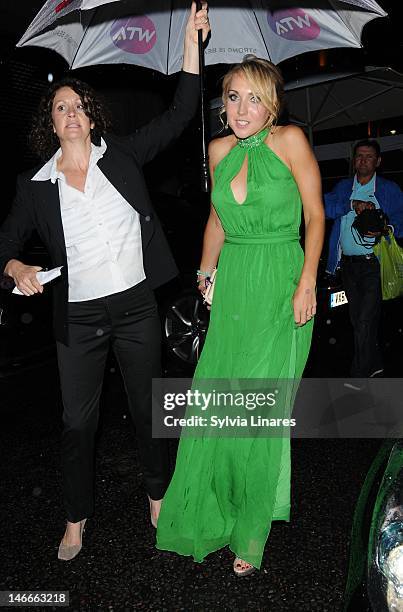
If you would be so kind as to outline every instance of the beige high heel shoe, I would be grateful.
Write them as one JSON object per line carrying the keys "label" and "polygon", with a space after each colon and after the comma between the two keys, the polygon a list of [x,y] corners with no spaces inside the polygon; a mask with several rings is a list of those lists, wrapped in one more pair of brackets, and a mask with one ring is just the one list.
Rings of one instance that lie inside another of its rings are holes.
{"label": "beige high heel shoe", "polygon": [[234,561],[233,568],[235,575],[238,577],[248,576],[249,575],[256,571],[257,568],[245,561],[237,557],[236,557]]}
{"label": "beige high heel shoe", "polygon": [[71,560],[76,557],[81,550],[82,546],[82,538],[85,526],[87,519],[80,520],[80,543],[76,545],[69,546],[64,544],[62,539],[59,546],[58,553],[58,559],[60,560],[67,561]]}
{"label": "beige high heel shoe", "polygon": [[152,501],[161,501],[162,503],[162,500],[153,500],[149,497],[151,496],[147,496],[149,501],[150,515],[150,519],[151,523],[154,528],[157,528],[158,517],[157,519],[153,516],[152,509]]}

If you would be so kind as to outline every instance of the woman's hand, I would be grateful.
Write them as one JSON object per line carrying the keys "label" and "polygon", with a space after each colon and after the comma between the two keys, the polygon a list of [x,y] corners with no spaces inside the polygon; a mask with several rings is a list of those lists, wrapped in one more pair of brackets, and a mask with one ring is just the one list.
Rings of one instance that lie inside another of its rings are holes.
{"label": "woman's hand", "polygon": [[198,281],[198,289],[204,297],[204,295],[206,290],[206,286],[205,279],[203,278]]}
{"label": "woman's hand", "polygon": [[210,28],[208,17],[208,7],[207,2],[202,2],[202,9],[196,12],[196,2],[192,2],[190,15],[187,23],[185,37],[185,49],[187,44],[198,46],[198,30],[202,30],[202,37],[204,43],[208,35]]}
{"label": "woman's hand", "polygon": [[301,279],[294,294],[293,299],[294,318],[295,322],[298,326],[304,326],[316,313],[316,301],[315,282],[311,280]]}
{"label": "woman's hand", "polygon": [[207,11],[207,3],[203,1],[201,10],[196,12],[196,3],[192,1],[191,9],[185,32],[184,50],[183,69],[186,72],[197,74],[199,73],[198,33],[200,29],[202,32],[202,40],[205,41],[208,35],[210,28]]}
{"label": "woman's hand", "polygon": [[37,279],[36,275],[38,271],[43,269],[39,266],[31,266],[23,264],[21,261],[15,260],[10,260],[4,270],[5,274],[13,278],[17,288],[26,296],[30,296],[39,293],[43,293],[43,285],[41,285]]}
{"label": "woman's hand", "polygon": [[319,259],[322,251],[325,226],[325,218],[321,192],[321,177],[318,165],[312,150],[301,128],[294,125],[288,125],[281,128],[281,147],[284,152],[285,158],[288,159],[302,199],[305,225],[304,256],[304,263],[301,273],[299,282],[293,297],[294,318],[297,325],[302,326],[316,314],[316,299],[315,286]]}
{"label": "woman's hand", "polygon": [[[206,278],[202,277],[198,282],[198,289],[202,295],[204,297],[207,287],[206,282]],[[209,304],[205,303],[204,305],[206,306],[208,310],[211,310],[211,306]]]}

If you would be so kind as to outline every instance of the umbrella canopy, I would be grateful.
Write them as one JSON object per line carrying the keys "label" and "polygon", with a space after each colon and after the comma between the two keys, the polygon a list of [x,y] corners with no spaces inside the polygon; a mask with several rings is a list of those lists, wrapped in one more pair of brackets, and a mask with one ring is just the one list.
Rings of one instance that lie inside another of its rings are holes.
{"label": "umbrella canopy", "polygon": [[291,121],[303,127],[307,128],[312,142],[314,131],[319,131],[394,117],[401,116],[403,105],[403,74],[387,67],[366,67],[363,72],[337,74],[319,75],[287,83],[285,88],[287,105]]}
{"label": "umbrella canopy", "polygon": [[[48,0],[31,24],[17,46],[33,45],[52,49],[64,57],[71,69],[96,64],[128,63],[151,68],[167,74],[179,71],[182,63],[184,31],[190,0],[118,0]],[[384,10],[373,0],[335,0],[301,1],[303,8],[295,7],[295,3],[288,0],[210,0],[209,12],[212,34],[204,55],[206,65],[221,63],[237,63],[246,54],[251,53],[276,63],[304,52],[333,47],[359,47],[363,26],[376,17],[387,16]]]}
{"label": "umbrella canopy", "polygon": [[[357,140],[345,141],[315,146],[314,149],[315,156],[318,161],[326,161],[340,159],[351,160],[354,145],[356,144]],[[399,134],[392,136],[387,136],[377,137],[376,139],[381,149],[382,154],[387,152],[399,150],[403,152],[403,135]],[[402,173],[403,170],[394,170],[393,173]]]}

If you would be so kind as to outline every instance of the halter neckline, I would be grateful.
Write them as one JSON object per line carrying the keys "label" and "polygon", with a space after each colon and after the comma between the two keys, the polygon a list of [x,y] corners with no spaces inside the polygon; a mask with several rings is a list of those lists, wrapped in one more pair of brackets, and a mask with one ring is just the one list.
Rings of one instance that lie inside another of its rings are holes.
{"label": "halter neckline", "polygon": [[268,128],[265,128],[256,134],[254,134],[244,139],[238,139],[237,144],[242,148],[253,148],[259,146],[263,143],[269,132]]}

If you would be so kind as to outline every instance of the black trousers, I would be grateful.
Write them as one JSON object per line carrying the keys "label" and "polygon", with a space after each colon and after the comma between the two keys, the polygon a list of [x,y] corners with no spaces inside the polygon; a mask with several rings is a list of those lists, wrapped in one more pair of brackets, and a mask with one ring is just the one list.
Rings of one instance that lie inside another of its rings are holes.
{"label": "black trousers", "polygon": [[354,355],[351,370],[351,376],[366,378],[376,371],[382,368],[382,359],[378,342],[378,333],[382,302],[382,296],[379,260],[374,256],[369,258],[363,257],[347,257],[343,256],[341,269],[344,287],[348,301],[350,318],[354,332]]}
{"label": "black trousers", "polygon": [[160,324],[155,299],[145,280],[131,289],[105,297],[83,302],[69,303],[68,321],[70,340],[69,346],[57,342],[58,360],[64,411],[61,455],[62,459],[63,493],[67,519],[73,523],[94,514],[94,448],[99,412],[99,404],[107,356],[110,348],[114,350],[125,384],[131,415],[135,423],[140,459],[143,469],[146,490],[152,499],[162,499],[169,481],[169,457],[167,440],[152,439],[152,417],[151,413],[152,377],[161,377],[160,366]]}

